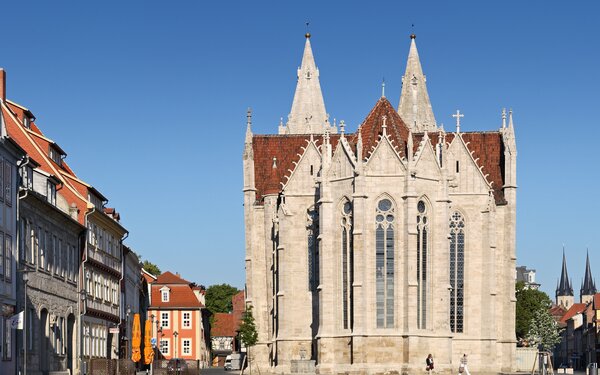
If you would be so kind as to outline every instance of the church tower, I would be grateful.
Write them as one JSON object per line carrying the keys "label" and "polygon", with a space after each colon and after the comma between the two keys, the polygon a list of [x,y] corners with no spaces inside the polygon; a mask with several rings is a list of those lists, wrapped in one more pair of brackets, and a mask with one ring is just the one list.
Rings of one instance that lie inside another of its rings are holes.
{"label": "church tower", "polygon": [[436,123],[429,97],[426,85],[426,78],[423,73],[415,41],[416,37],[413,33],[410,37],[411,43],[405,73],[402,79],[402,87],[400,100],[398,110],[400,116],[413,132],[428,131],[437,131]]}
{"label": "church tower", "polygon": [[581,303],[585,303],[586,304],[592,301],[594,295],[597,291],[595,285],[595,283],[592,276],[589,258],[589,253],[587,253],[586,258],[586,266],[584,278],[582,284],[580,291],[580,299]]}
{"label": "church tower", "polygon": [[330,125],[321,90],[319,78],[319,71],[316,65],[313,54],[310,41],[310,32],[305,35],[306,40],[301,65],[297,72],[297,84],[291,110],[288,117],[287,125],[280,124],[279,129],[279,134],[310,134],[315,133],[322,134],[328,131],[335,134],[336,129]]}
{"label": "church tower", "polygon": [[574,295],[572,286],[568,275],[565,254],[563,248],[563,255],[561,277],[556,289],[556,305],[562,306],[566,309],[569,309],[573,305],[574,301]]}

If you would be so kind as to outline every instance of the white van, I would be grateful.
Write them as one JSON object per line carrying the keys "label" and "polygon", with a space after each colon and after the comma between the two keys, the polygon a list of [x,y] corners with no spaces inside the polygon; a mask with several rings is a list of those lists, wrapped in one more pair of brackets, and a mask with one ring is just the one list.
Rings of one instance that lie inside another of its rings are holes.
{"label": "white van", "polygon": [[232,370],[231,357],[231,355],[227,355],[225,361],[224,366],[224,370],[227,371]]}

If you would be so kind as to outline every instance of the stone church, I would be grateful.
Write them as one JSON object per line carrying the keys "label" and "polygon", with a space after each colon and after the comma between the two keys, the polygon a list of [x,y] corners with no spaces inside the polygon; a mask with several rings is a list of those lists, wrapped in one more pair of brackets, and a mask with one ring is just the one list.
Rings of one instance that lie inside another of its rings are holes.
{"label": "stone church", "polygon": [[457,128],[451,132],[437,125],[413,34],[411,38],[399,105],[396,109],[383,94],[354,133],[348,132],[344,123],[330,123],[320,86],[320,75],[312,52],[310,34],[307,34],[301,65],[297,72],[297,85],[287,122],[280,122],[277,134],[253,135],[249,111],[243,155],[247,301],[252,307],[260,339],[252,349],[252,366],[264,373],[288,373],[314,371],[321,374],[347,373],[376,374],[392,371],[410,374],[424,373],[427,353],[434,355],[437,372],[456,373],[462,353],[468,353],[470,371],[492,373],[513,371],[515,358],[515,294],[516,146],[512,115],[503,111],[497,131],[461,132],[460,113],[456,113]]}

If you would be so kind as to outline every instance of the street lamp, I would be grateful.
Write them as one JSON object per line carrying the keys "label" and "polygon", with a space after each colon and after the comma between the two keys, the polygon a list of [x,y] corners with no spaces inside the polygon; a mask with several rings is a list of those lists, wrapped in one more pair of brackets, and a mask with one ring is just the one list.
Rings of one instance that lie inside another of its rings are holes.
{"label": "street lamp", "polygon": [[178,332],[176,331],[173,332],[174,340],[174,358],[177,358],[177,340]]}

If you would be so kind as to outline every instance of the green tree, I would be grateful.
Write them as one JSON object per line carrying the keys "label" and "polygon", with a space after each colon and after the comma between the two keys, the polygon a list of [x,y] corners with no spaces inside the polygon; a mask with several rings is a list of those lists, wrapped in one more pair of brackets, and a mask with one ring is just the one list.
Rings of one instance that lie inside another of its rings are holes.
{"label": "green tree", "polygon": [[545,293],[541,291],[533,289],[529,289],[525,287],[525,283],[520,281],[516,283],[516,328],[516,336],[519,340],[527,337],[531,327],[531,323],[535,313],[540,310],[548,310],[552,303],[550,297]]}
{"label": "green tree", "polygon": [[530,328],[527,335],[527,339],[531,345],[534,345],[545,351],[552,351],[557,344],[561,341],[558,324],[557,323],[550,313],[548,309],[542,308],[533,313],[533,316],[530,323]]}
{"label": "green tree", "polygon": [[214,314],[219,313],[228,313],[232,311],[232,297],[239,292],[238,289],[228,284],[221,284],[219,285],[212,285],[207,288],[205,297],[207,309],[211,312],[211,325],[212,327],[213,318]]}
{"label": "green tree", "polygon": [[249,306],[244,313],[242,321],[239,328],[239,336],[241,341],[246,348],[250,372],[251,374],[251,360],[250,351],[251,347],[257,343],[258,339],[258,334],[256,330],[255,320],[254,320],[252,312],[252,306]]}
{"label": "green tree", "polygon": [[147,260],[144,260],[142,264],[144,269],[145,270],[149,273],[155,276],[159,276],[161,273],[161,271],[159,267],[153,263]]}

